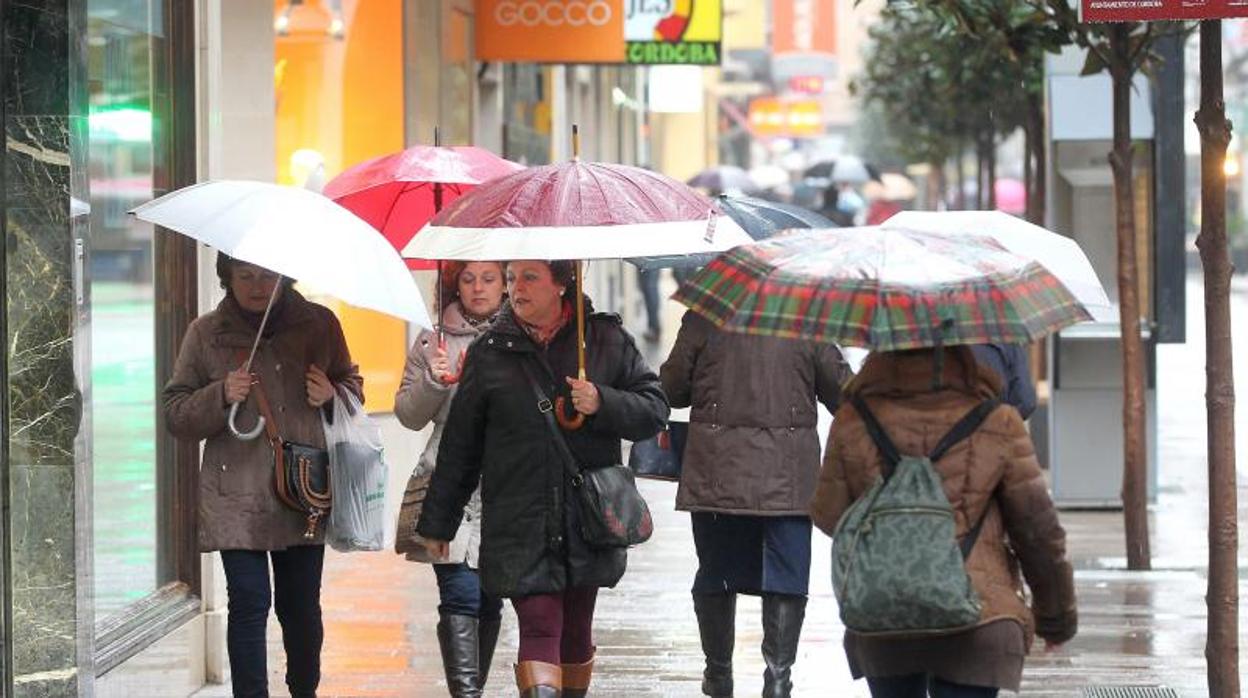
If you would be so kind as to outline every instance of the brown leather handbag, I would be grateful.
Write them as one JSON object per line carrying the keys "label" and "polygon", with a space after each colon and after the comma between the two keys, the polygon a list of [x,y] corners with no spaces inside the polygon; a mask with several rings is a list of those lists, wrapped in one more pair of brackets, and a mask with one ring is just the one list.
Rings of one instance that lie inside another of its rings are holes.
{"label": "brown leather handbag", "polygon": [[314,539],[321,521],[327,517],[332,505],[332,489],[329,471],[329,455],[327,450],[283,439],[278,432],[275,420],[264,390],[257,377],[254,390],[259,410],[265,421],[265,431],[274,455],[275,492],[279,500],[286,506],[307,516],[307,524],[304,534],[305,539]]}

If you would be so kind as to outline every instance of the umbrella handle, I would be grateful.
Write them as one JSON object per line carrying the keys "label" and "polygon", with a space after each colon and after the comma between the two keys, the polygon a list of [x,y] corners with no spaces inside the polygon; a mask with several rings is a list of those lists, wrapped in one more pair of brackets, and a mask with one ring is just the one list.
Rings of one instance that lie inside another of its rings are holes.
{"label": "umbrella handle", "polygon": [[574,412],[572,416],[568,417],[566,411],[567,401],[564,396],[558,396],[555,401],[555,417],[561,428],[567,431],[574,431],[580,429],[584,424],[586,415]]}
{"label": "umbrella handle", "polygon": [[258,416],[258,420],[256,426],[251,430],[247,432],[243,432],[236,426],[235,422],[241,403],[234,403],[231,407],[227,424],[230,431],[237,439],[244,441],[250,441],[255,439],[263,432],[266,421],[263,416]]}

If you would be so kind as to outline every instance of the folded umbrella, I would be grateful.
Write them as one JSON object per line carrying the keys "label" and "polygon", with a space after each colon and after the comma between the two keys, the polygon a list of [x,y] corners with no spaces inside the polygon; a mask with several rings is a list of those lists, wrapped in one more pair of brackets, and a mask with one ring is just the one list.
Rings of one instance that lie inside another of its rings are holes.
{"label": "folded umbrella", "polygon": [[1025,343],[1091,317],[1056,277],[1036,262],[1013,255],[989,238],[954,238],[895,228],[849,228],[807,231],[739,247],[717,257],[678,289],[675,298],[723,329],[753,334],[822,341],[879,350],[897,350],[953,344]]}

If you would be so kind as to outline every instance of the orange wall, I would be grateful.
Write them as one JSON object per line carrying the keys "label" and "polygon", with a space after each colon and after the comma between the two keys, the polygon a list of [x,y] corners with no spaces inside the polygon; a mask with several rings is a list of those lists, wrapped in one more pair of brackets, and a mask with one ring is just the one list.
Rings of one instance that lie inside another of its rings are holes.
{"label": "orange wall", "polygon": [[[342,0],[345,35],[341,41],[326,34],[331,20],[327,1],[309,0],[290,13],[289,36],[276,36],[275,58],[277,174],[280,183],[301,184],[304,172],[292,164],[292,155],[299,150],[314,150],[324,161],[326,180],[355,163],[404,148],[402,0]],[[401,376],[406,350],[406,323],[388,316],[348,306],[309,289],[312,295],[339,315],[354,360],[359,363],[365,380],[366,399],[370,412],[390,411]],[[274,17],[287,5],[287,0],[274,0]]]}

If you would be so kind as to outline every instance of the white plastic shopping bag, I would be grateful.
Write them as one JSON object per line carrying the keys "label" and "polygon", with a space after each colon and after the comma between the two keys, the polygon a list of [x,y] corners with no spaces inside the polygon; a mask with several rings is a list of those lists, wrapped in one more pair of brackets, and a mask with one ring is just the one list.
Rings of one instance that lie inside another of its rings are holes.
{"label": "white plastic shopping bag", "polygon": [[332,504],[326,536],[329,544],[337,551],[376,551],[384,548],[387,469],[383,456],[383,447],[380,427],[365,413],[358,399],[350,391],[338,390],[333,405],[333,422],[323,418],[332,487]]}

